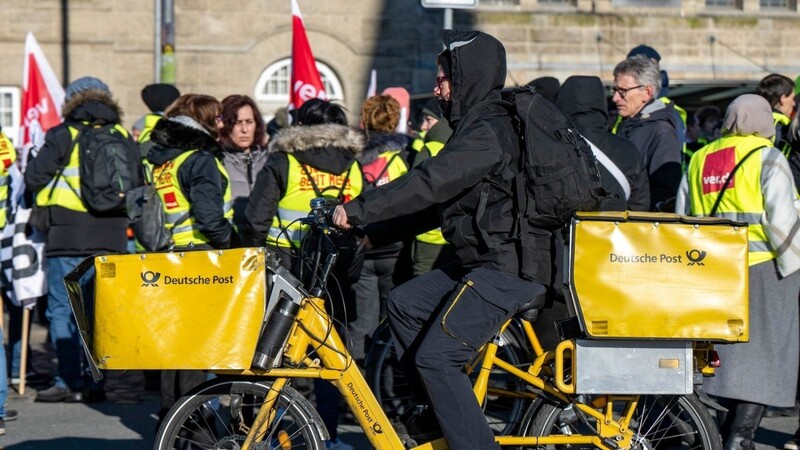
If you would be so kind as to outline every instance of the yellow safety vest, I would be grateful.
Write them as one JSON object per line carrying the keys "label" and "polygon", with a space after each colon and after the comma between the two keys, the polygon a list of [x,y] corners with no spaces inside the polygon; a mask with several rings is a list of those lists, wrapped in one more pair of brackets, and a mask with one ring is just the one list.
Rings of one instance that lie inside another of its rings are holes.
{"label": "yellow safety vest", "polygon": [[[207,244],[210,240],[198,230],[195,218],[191,211],[191,205],[183,192],[179,183],[178,173],[179,169],[189,156],[198,150],[189,150],[153,169],[153,177],[155,181],[155,187],[160,197],[166,213],[167,221],[166,228],[172,231],[174,246],[183,246]],[[226,186],[223,198],[223,217],[232,223],[233,213],[231,187],[229,176],[222,163],[215,158],[218,169],[226,181]]]}
{"label": "yellow safety vest", "polygon": [[[55,174],[53,179],[42,189],[36,194],[36,204],[39,206],[58,206],[75,211],[82,212],[88,212],[83,202],[81,195],[80,179],[79,144],[76,140],[80,132],[77,127],[68,126],[72,141],[72,147],[67,164],[61,170]],[[120,124],[115,124],[114,129],[127,138],[129,135],[128,131]],[[84,126],[91,126],[88,122],[84,122]]]}
{"label": "yellow safety vest", "polygon": [[[730,172],[740,160],[753,150],[772,146],[772,142],[764,138],[753,136],[730,136],[718,139],[697,151],[690,163],[687,175],[691,205],[691,214],[695,216],[708,216],[726,179],[731,176]],[[762,158],[756,153],[745,161],[733,175],[732,179],[720,202],[716,216],[749,223],[748,231],[749,249],[749,262],[750,266],[776,258],[776,253],[769,241],[761,222],[764,211],[764,200],[761,189]]]}
{"label": "yellow safety vest", "polygon": [[157,114],[150,113],[144,116],[144,127],[139,136],[137,142],[141,144],[150,141],[152,131],[157,122],[163,117]]}
{"label": "yellow safety vest", "polygon": [[414,151],[421,151],[425,144],[424,139],[427,132],[425,131],[421,131],[418,135],[412,142],[412,147]]}
{"label": "yellow safety vest", "polygon": [[[440,227],[415,236],[416,240],[420,242],[436,245],[444,245],[448,243],[443,236]],[[445,143],[434,141],[430,141],[425,144],[425,148],[429,150],[431,157],[435,157],[444,147]]]}
{"label": "yellow safety vest", "polygon": [[9,167],[17,160],[17,154],[13,145],[8,137],[4,133],[0,132],[0,228],[5,227],[7,220],[6,210],[8,195],[10,177],[8,171]]}
{"label": "yellow safety vest", "polygon": [[[299,248],[306,227],[300,224],[297,220],[307,217],[310,209],[310,201],[318,196],[314,188],[314,184],[323,195],[342,199],[344,203],[360,195],[363,189],[363,180],[357,162],[353,163],[347,171],[337,175],[331,174],[306,165],[307,175],[302,165],[292,154],[287,154],[288,164],[288,173],[286,193],[279,201],[277,210],[267,236],[267,244],[287,248]],[[313,184],[309,176],[314,179]]]}
{"label": "yellow safety vest", "polygon": [[[362,167],[365,181],[372,186],[380,186],[396,179],[408,172],[408,168],[400,155],[401,151],[389,151],[381,154],[380,157],[371,163]],[[370,165],[383,161],[380,173],[371,173]],[[377,179],[370,179],[373,177],[377,177]]]}
{"label": "yellow safety vest", "polygon": [[[776,134],[771,139],[773,143],[780,145],[780,142],[777,141],[778,135],[777,131],[778,131],[779,126],[783,129],[791,124],[791,119],[787,116],[777,111],[772,111],[773,120],[774,126],[776,130]],[[790,155],[791,150],[791,146],[787,141],[780,149],[784,156],[788,158]]]}

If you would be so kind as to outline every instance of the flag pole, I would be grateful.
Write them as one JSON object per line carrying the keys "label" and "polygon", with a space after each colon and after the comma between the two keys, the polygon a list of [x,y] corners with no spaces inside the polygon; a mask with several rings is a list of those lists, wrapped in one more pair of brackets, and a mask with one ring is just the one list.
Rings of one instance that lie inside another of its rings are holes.
{"label": "flag pole", "polygon": [[27,361],[28,353],[29,330],[30,322],[30,309],[24,306],[23,310],[22,337],[21,341],[20,364],[20,369],[19,378],[20,376],[19,393],[20,396],[24,395],[26,387]]}

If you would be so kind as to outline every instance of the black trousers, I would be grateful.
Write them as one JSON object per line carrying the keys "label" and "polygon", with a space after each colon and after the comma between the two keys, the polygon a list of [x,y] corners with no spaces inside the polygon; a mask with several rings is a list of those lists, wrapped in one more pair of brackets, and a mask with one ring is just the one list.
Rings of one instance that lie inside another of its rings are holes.
{"label": "black trousers", "polygon": [[464,271],[457,267],[448,266],[419,276],[393,290],[389,297],[388,314],[401,360],[414,362],[449,447],[455,449],[500,449],[473,392],[471,383],[463,368],[476,352],[523,304],[544,293],[545,289],[543,285],[497,271],[481,268]]}

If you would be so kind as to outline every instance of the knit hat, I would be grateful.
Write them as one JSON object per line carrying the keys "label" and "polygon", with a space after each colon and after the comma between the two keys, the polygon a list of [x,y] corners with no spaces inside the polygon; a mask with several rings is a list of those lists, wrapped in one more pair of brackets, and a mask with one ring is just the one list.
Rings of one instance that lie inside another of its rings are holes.
{"label": "knit hat", "polygon": [[549,76],[545,76],[543,77],[537,78],[529,82],[528,85],[532,87],[546,99],[553,103],[557,101],[558,94],[560,86],[560,82],[557,78]]}
{"label": "knit hat", "polygon": [[648,58],[653,59],[657,62],[660,62],[661,58],[660,54],[653,48],[646,45],[642,44],[631,49],[626,58],[629,58],[638,55],[643,55]]}
{"label": "knit hat", "polygon": [[97,78],[89,76],[86,76],[75,80],[68,85],[65,91],[65,100],[68,101],[77,93],[89,90],[98,90],[110,94],[110,90],[106,84]]}
{"label": "knit hat", "polygon": [[181,95],[179,91],[174,85],[162,83],[158,83],[156,84],[151,84],[144,87],[141,92],[141,97],[146,106],[150,109],[151,112],[162,112]]}
{"label": "knit hat", "polygon": [[423,117],[428,116],[432,117],[436,119],[441,119],[442,115],[440,107],[438,98],[433,97],[426,103],[422,109],[422,113]]}

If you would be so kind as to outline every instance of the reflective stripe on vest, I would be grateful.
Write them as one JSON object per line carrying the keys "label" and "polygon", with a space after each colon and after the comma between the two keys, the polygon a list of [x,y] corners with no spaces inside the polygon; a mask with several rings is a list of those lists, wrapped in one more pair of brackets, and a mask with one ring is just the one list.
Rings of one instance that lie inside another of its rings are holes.
{"label": "reflective stripe on vest", "polygon": [[[153,173],[156,189],[161,199],[166,213],[167,229],[172,230],[172,235],[175,246],[184,246],[205,244],[209,242],[208,238],[197,229],[195,218],[191,213],[191,204],[185,196],[179,183],[178,171],[181,166],[196,150],[190,150],[182,153],[174,159],[168,161],[161,165],[154,168]],[[227,183],[223,197],[223,217],[231,223],[233,216],[231,185],[228,174],[219,160],[214,158],[218,169]],[[188,212],[188,216],[185,220],[179,221],[185,217]]]}
{"label": "reflective stripe on vest", "polygon": [[[416,240],[420,242],[436,245],[444,245],[448,243],[443,236],[441,228],[436,228],[421,234],[417,235]],[[429,151],[431,157],[435,157],[443,149],[445,144],[442,142],[434,141],[430,141],[424,144]]]}
{"label": "reflective stripe on vest", "polygon": [[79,133],[79,129],[69,126],[68,129],[70,133],[72,149],[71,149],[68,162],[64,167],[60,174],[55,174],[53,179],[42,189],[36,194],[36,203],[40,206],[60,206],[72,210],[80,212],[89,212],[84,205],[80,195],[79,160],[79,145],[75,140]]}
{"label": "reflective stripe on vest", "polygon": [[[299,247],[305,227],[300,224],[297,219],[307,217],[310,210],[309,201],[317,196],[313,187],[300,162],[292,154],[287,154],[288,168],[286,193],[279,201],[277,210],[267,234],[267,244],[282,247]],[[339,191],[349,173],[346,186],[340,194],[344,202],[356,197],[362,192],[363,186],[362,177],[357,165],[354,161],[348,170],[338,175],[323,172],[312,167],[306,166],[310,174],[314,178],[318,188],[324,193],[329,193],[339,195]]]}
{"label": "reflective stripe on vest", "polygon": [[[698,151],[690,163],[687,175],[691,205],[691,214],[695,216],[709,216],[720,191],[734,166],[752,150],[764,147],[772,147],[772,143],[767,139],[754,136],[731,136],[718,139]],[[764,200],[761,190],[761,180],[763,164],[761,155],[756,154],[746,160],[736,172],[724,193],[715,216],[749,223],[748,237],[749,241],[749,262],[750,266],[776,258],[776,253],[769,241],[761,222],[764,211]]]}
{"label": "reflective stripe on vest", "polygon": [[10,179],[8,171],[9,167],[16,161],[17,155],[14,147],[9,138],[0,131],[0,228],[5,226],[7,222],[6,208],[7,204],[9,185]]}

